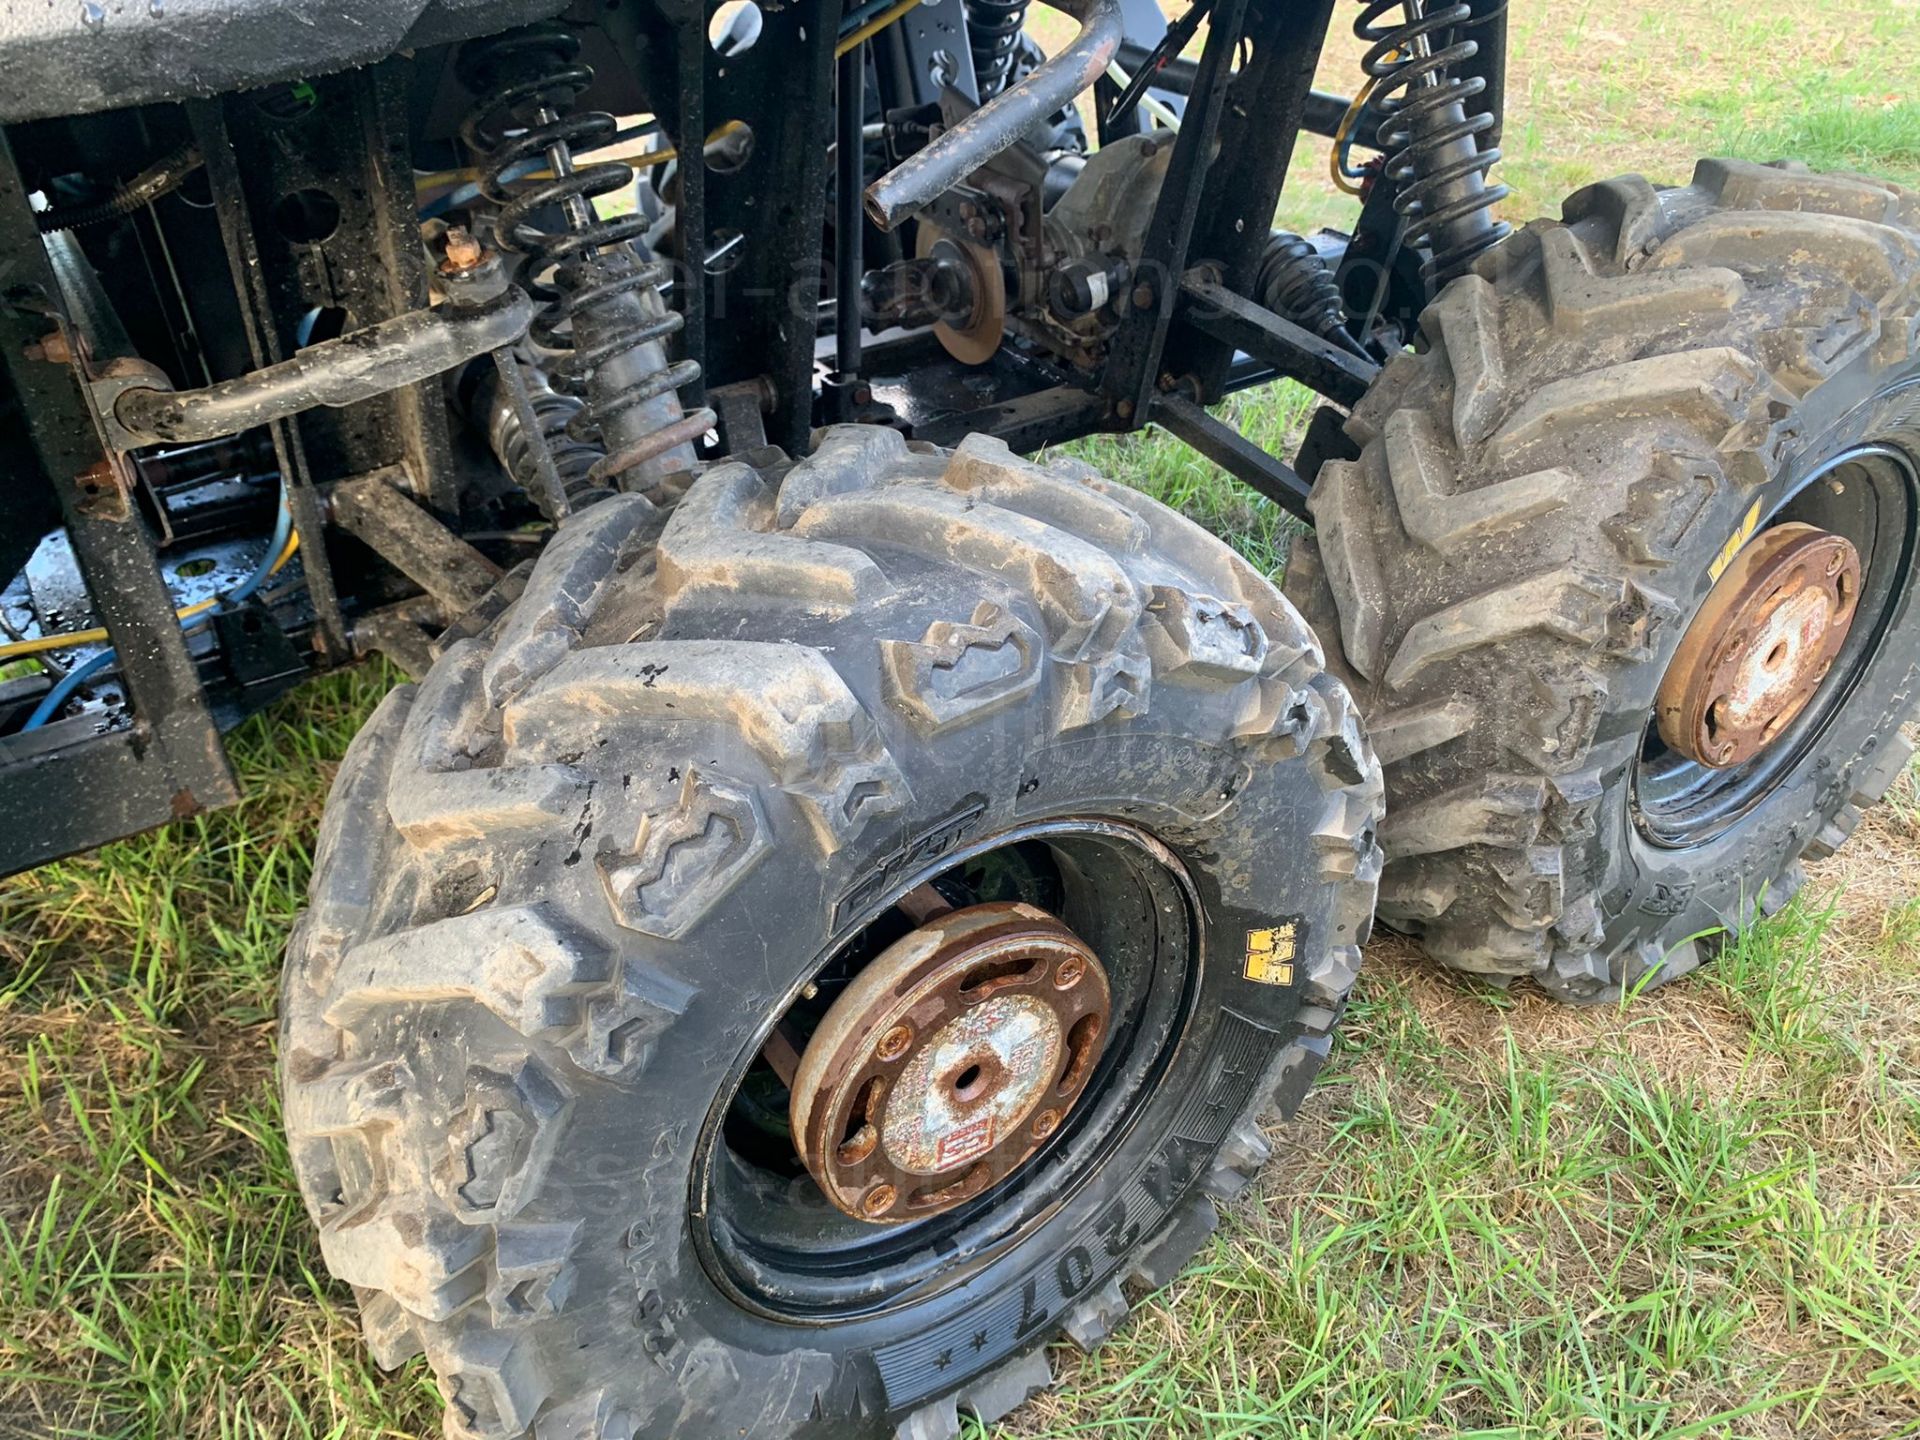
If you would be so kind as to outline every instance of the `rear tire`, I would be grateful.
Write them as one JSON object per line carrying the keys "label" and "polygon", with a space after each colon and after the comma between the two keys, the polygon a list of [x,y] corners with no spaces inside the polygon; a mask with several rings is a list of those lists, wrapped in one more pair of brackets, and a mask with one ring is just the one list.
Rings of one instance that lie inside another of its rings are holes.
{"label": "rear tire", "polygon": [[[1259,1115],[1294,1110],[1321,1065],[1359,960],[1378,877],[1379,770],[1309,630],[1264,579],[1207,533],[1135,491],[1017,460],[999,442],[971,438],[949,457],[875,428],[839,427],[783,474],[723,464],[698,479],[665,524],[641,497],[615,497],[574,519],[539,561],[519,602],[480,636],[456,641],[421,685],[394,691],[350,750],[329,801],[308,910],[288,951],[281,1063],[294,1164],[330,1270],[357,1287],[368,1344],[389,1368],[424,1350],[445,1395],[451,1437],[951,1437],[963,1408],[992,1421],[1046,1383],[1049,1338],[1095,1346],[1127,1313],[1129,1284],[1158,1287],[1179,1270],[1266,1156]],[[929,878],[966,885],[1004,853],[1056,877],[1060,914],[1105,953],[1126,1032],[1057,1139],[948,1226],[880,1232],[831,1213],[809,1177],[764,1159],[776,1127],[744,1097],[772,1023]]]}
{"label": "rear tire", "polygon": [[[1347,424],[1361,457],[1325,466],[1312,497],[1318,533],[1298,545],[1285,584],[1355,692],[1386,770],[1389,802],[1380,914],[1446,965],[1503,982],[1526,976],[1560,999],[1601,1002],[1688,971],[1720,936],[1785,903],[1801,881],[1800,857],[1831,853],[1900,773],[1913,749],[1899,731],[1920,700],[1920,609],[1914,605],[1915,465],[1920,453],[1920,196],[1873,180],[1708,159],[1685,188],[1658,190],[1636,175],[1596,185],[1567,200],[1563,221],[1536,221],[1447,288],[1422,319],[1430,349],[1394,359]],[[1708,777],[1695,792],[1648,736],[1656,689],[1689,623],[1731,556],[1754,534],[1807,513],[1829,488],[1880,484],[1871,515],[1847,520],[1878,548],[1881,624],[1856,671],[1838,667],[1815,704],[1826,717],[1751,795]],[[1898,453],[1879,472],[1877,458],[1822,478],[1821,463],[1873,443]]]}

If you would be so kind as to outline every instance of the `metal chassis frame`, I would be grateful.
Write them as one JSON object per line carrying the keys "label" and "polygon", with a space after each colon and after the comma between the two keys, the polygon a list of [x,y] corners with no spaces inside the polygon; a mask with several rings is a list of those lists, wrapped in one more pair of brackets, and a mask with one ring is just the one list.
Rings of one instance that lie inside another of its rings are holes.
{"label": "metal chassis frame", "polygon": [[86,718],[56,722],[12,745],[13,757],[0,773],[0,873],[31,866],[108,838],[136,833],[239,798],[222,741],[156,563],[154,538],[131,495],[130,469],[108,451],[91,396],[71,366],[27,359],[27,347],[57,328],[78,345],[74,326],[36,226],[9,142],[0,134],[0,252],[10,263],[0,315],[0,358],[23,401],[39,463],[58,497],[73,548],[101,621],[120,656],[121,675],[134,712],[132,727],[95,736]]}
{"label": "metal chassis frame", "polygon": [[[1168,63],[1155,88],[1179,98],[1183,121],[1122,324],[1100,375],[1074,375],[1036,356],[1006,356],[980,404],[942,408],[914,419],[917,437],[944,444],[983,430],[1026,452],[1091,433],[1128,431],[1157,423],[1293,514],[1306,518],[1311,482],[1205,409],[1237,389],[1286,377],[1351,406],[1376,369],[1247,299],[1298,132],[1331,133],[1348,101],[1310,88],[1335,0],[1214,0],[1202,59]],[[687,318],[682,346],[707,372],[686,403],[729,396],[727,429],[803,454],[813,425],[835,420],[846,398],[821,385],[830,183],[825,120],[834,105],[836,61],[822,38],[839,32],[844,0],[804,0],[765,11],[762,40],[743,56],[722,59],[707,42],[704,0],[661,0],[605,10],[601,28],[649,93],[675,96],[668,131],[684,156],[723,119],[747,122],[756,140],[748,162],[727,174],[699,164],[679,166],[679,270],[671,301]],[[23,401],[39,461],[61,504],[96,610],[120,653],[133,726],[96,735],[79,719],[0,743],[0,875],[237,798],[213,713],[158,574],[156,539],[133,503],[127,464],[109,450],[90,391],[71,368],[23,358],[54,324],[71,330],[4,132],[0,135],[0,359]],[[184,109],[205,158],[238,311],[255,367],[281,359],[292,346],[291,319],[306,305],[337,305],[362,325],[424,305],[427,275],[407,195],[408,59],[311,82],[353,114],[355,125],[277,145],[245,95],[187,102]],[[315,613],[314,669],[364,654],[377,623],[406,631],[416,664],[432,597],[342,593],[328,489],[356,475],[407,488],[427,516],[457,523],[458,461],[438,386],[427,381],[349,410],[274,422],[268,434],[291,496]],[[954,89],[970,94],[973,77],[957,0],[933,0],[865,46],[882,108],[921,105],[936,97],[928,59],[943,48],[955,62]],[[269,213],[279,195],[323,181],[352,194],[341,215],[366,263],[343,267],[277,233]],[[877,338],[853,349],[866,375],[906,374],[934,389],[945,361],[926,332]],[[1499,116],[1505,72],[1504,0],[1472,0],[1488,104]],[[1352,246],[1386,248],[1392,183],[1378,181]],[[1393,292],[1387,310],[1411,324],[1426,296]],[[709,263],[730,232],[743,235],[737,264]],[[1158,35],[1129,36],[1135,63]],[[1235,164],[1208,164],[1215,140]]]}

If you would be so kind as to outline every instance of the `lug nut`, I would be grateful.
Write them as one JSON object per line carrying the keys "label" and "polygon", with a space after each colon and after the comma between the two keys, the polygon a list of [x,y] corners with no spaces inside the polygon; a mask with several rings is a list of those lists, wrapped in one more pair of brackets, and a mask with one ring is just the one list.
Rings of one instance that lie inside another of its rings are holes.
{"label": "lug nut", "polygon": [[1085,972],[1084,962],[1077,957],[1071,956],[1062,960],[1056,969],[1054,981],[1056,987],[1063,990],[1069,989],[1078,984]]}
{"label": "lug nut", "polygon": [[1057,1110],[1049,1109],[1040,1113],[1035,1119],[1032,1126],[1032,1134],[1036,1140],[1043,1140],[1050,1136],[1059,1126],[1061,1117]]}
{"label": "lug nut", "polygon": [[870,1217],[877,1217],[883,1215],[893,1207],[897,1198],[897,1191],[893,1185],[882,1182],[869,1191],[863,1198],[861,1204],[863,1212]]}
{"label": "lug nut", "polygon": [[913,1039],[913,1030],[908,1024],[898,1024],[884,1034],[876,1047],[875,1053],[877,1058],[883,1061],[891,1061],[897,1059],[907,1051]]}

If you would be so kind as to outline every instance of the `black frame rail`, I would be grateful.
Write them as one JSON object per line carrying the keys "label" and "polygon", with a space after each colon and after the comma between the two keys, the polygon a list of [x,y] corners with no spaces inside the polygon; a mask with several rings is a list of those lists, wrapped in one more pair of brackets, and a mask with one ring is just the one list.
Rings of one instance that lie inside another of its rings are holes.
{"label": "black frame rail", "polygon": [[0,134],[0,255],[8,259],[0,299],[0,359],[23,402],[35,454],[59,501],[72,546],[100,622],[107,629],[132,711],[132,725],[98,735],[93,717],[78,717],[0,740],[0,874],[18,871],[113,838],[133,834],[239,799],[222,741],[159,569],[154,537],[138,506],[131,503],[132,476],[125,460],[110,453],[91,397],[71,365],[27,358],[30,347],[57,328],[75,348],[80,342],[39,233],[10,145]]}

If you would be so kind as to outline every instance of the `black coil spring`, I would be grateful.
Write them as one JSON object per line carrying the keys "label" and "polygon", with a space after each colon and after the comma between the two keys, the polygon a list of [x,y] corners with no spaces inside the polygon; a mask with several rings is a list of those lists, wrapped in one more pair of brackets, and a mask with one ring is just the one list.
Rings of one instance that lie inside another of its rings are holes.
{"label": "black coil spring", "polygon": [[984,103],[1005,88],[1016,58],[1030,0],[964,0],[964,10],[979,99]]}
{"label": "black coil spring", "polygon": [[[553,389],[586,400],[567,421],[566,435],[584,443],[597,430],[604,438],[615,416],[700,378],[698,362],[680,360],[614,392],[588,390],[598,369],[650,341],[663,341],[684,327],[684,316],[668,308],[649,320],[607,326],[608,334],[591,345],[578,344],[576,319],[615,316],[608,304],[631,291],[658,290],[671,276],[664,262],[642,261],[630,245],[651,227],[639,213],[603,220],[592,207],[594,198],[624,190],[635,182],[634,167],[614,160],[573,165],[571,155],[607,145],[617,133],[617,119],[603,111],[568,112],[594,79],[591,67],[579,62],[580,40],[557,26],[538,26],[473,45],[461,54],[461,76],[480,99],[461,122],[460,136],[487,166],[477,188],[497,209],[494,222],[498,245],[523,257],[518,279],[541,306],[529,333],[537,346],[564,356],[551,370]],[[650,456],[646,446],[629,446],[597,465],[594,480],[604,482]],[[555,207],[568,218],[566,230],[542,230],[533,217]],[[540,179],[549,152],[559,152],[565,162]]]}
{"label": "black coil spring", "polygon": [[[1437,285],[1464,273],[1476,258],[1511,233],[1505,222],[1468,223],[1509,195],[1505,185],[1485,185],[1486,176],[1502,156],[1498,147],[1481,148],[1478,138],[1498,123],[1492,113],[1466,114],[1466,105],[1486,90],[1484,78],[1457,76],[1455,67],[1478,54],[1477,42],[1459,37],[1461,27],[1476,20],[1469,3],[1447,4],[1409,20],[1402,0],[1367,0],[1354,25],[1354,34],[1370,47],[1361,61],[1364,72],[1375,80],[1373,106],[1383,117],[1377,140],[1388,156],[1386,172],[1397,184],[1396,208],[1405,221],[1403,245],[1433,247],[1424,270]],[[1463,140],[1466,153],[1450,158],[1446,153]],[[1418,53],[1422,39],[1430,46],[1427,55]],[[1381,24],[1390,13],[1398,19]]]}
{"label": "black coil spring", "polygon": [[1256,278],[1254,292],[1263,306],[1326,338],[1344,335],[1344,302],[1338,282],[1321,254],[1303,237],[1287,232],[1273,232],[1262,255]]}

